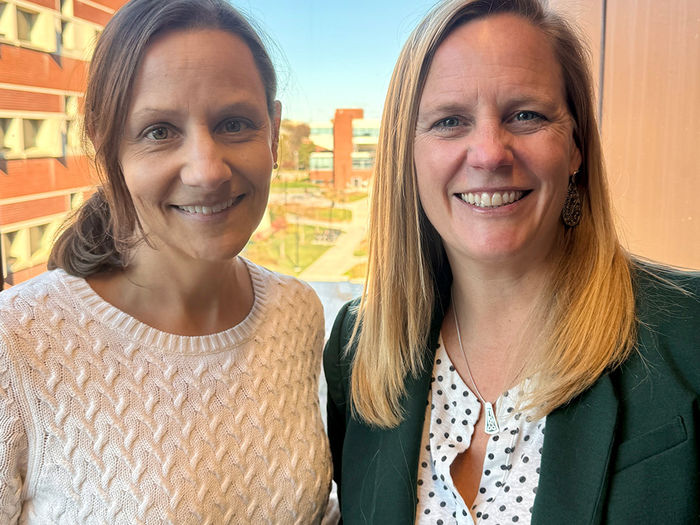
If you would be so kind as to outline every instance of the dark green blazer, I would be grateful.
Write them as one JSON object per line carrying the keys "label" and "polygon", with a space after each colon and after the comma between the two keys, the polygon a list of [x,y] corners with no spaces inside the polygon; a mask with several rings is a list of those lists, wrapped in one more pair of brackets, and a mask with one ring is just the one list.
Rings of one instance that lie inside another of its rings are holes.
{"label": "dark green blazer", "polygon": [[[684,288],[687,294],[638,269],[634,271],[638,324],[636,352],[619,368],[606,374],[578,398],[548,414],[539,484],[532,516],[532,524],[700,524],[700,274],[653,270],[664,279]],[[344,524],[413,525],[415,518],[419,449],[435,351],[442,318],[438,308],[432,320],[423,374],[406,380],[406,395],[402,404],[405,416],[400,426],[387,431],[368,426],[353,416],[349,406],[350,355],[342,354],[355,322],[353,303],[348,303],[340,310],[324,353],[324,366],[328,387],[328,429]]]}

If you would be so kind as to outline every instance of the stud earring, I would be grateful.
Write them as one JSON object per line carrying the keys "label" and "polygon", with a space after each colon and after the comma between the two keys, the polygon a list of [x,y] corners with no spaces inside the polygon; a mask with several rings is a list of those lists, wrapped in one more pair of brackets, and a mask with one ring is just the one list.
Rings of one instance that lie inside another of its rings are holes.
{"label": "stud earring", "polygon": [[579,172],[577,169],[569,178],[566,200],[562,212],[562,219],[565,225],[570,228],[574,228],[580,223],[582,211],[581,201],[575,179]]}

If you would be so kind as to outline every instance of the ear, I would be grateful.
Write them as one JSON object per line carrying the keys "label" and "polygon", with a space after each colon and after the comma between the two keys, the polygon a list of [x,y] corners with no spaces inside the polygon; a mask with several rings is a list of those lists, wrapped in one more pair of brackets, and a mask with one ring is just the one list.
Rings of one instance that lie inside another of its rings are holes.
{"label": "ear", "polygon": [[579,148],[574,140],[572,140],[572,148],[570,154],[569,170],[568,173],[570,175],[579,170],[582,164],[582,156]]}
{"label": "ear", "polygon": [[278,153],[279,137],[281,117],[282,106],[280,101],[276,100],[274,103],[274,112],[272,120],[272,128],[271,147],[273,158],[273,160],[276,164],[278,157]]}
{"label": "ear", "polygon": [[569,153],[569,175],[581,169],[582,158],[581,155],[581,149],[578,145],[578,140],[576,140],[576,132],[574,131],[571,138],[571,150]]}

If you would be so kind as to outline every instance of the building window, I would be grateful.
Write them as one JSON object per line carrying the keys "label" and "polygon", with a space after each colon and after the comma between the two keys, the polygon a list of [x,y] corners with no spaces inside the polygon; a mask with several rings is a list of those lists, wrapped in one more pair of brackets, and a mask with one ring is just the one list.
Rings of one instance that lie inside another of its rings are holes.
{"label": "building window", "polygon": [[45,246],[44,238],[49,226],[48,224],[41,224],[43,225],[34,226],[29,229],[30,243],[30,252],[32,259],[39,253],[40,253]]}
{"label": "building window", "polygon": [[20,120],[11,118],[0,118],[0,158],[5,158],[17,155],[21,153],[20,134],[19,135]]}
{"label": "building window", "polygon": [[17,36],[19,40],[32,43],[32,32],[36,29],[38,18],[38,14],[33,12],[18,8],[16,9],[17,22]]}
{"label": "building window", "polygon": [[70,210],[74,210],[78,208],[83,204],[84,200],[84,196],[82,192],[77,192],[79,193],[74,193],[70,194]]}
{"label": "building window", "polygon": [[78,96],[70,95],[65,97],[64,102],[64,108],[66,116],[66,139],[67,153],[69,154],[78,155],[82,153],[81,148],[82,147],[81,140],[80,118],[78,112]]}
{"label": "building window", "polygon": [[66,134],[67,153],[74,155],[79,155],[82,153],[81,148],[81,134],[80,123],[77,119],[67,120],[66,127],[67,127]]}
{"label": "building window", "polygon": [[90,25],[74,21],[63,21],[61,24],[61,41],[63,48],[69,51],[78,51],[82,53],[92,49],[96,41],[96,30]]}
{"label": "building window", "polygon": [[332,154],[318,154],[312,153],[309,160],[310,164],[310,171],[333,171],[333,158]]}
{"label": "building window", "polygon": [[63,136],[61,132],[61,128],[62,122],[57,119],[23,119],[23,128],[24,152],[27,156],[34,157],[44,156],[53,157],[61,157],[63,154]]}
{"label": "building window", "polygon": [[55,52],[57,49],[55,19],[54,14],[48,11],[35,12],[18,7],[16,9],[16,22],[17,38],[21,43],[30,45],[49,52]]}
{"label": "building window", "polygon": [[357,127],[359,128],[353,128],[353,137],[379,137],[379,128]]}
{"label": "building window", "polygon": [[29,249],[29,237],[27,228],[2,234],[2,246],[4,275],[15,272],[28,267],[30,258]]}
{"label": "building window", "polygon": [[370,157],[352,157],[352,170],[367,170],[372,169],[374,163],[374,159]]}
{"label": "building window", "polygon": [[31,266],[35,266],[44,263],[48,260],[55,236],[61,224],[61,220],[55,220],[51,222],[34,226],[29,228],[29,239],[30,261]]}
{"label": "building window", "polygon": [[1,237],[3,258],[2,265],[4,276],[28,268],[46,263],[50,254],[54,239],[63,221],[59,218],[49,222],[2,233]]}
{"label": "building window", "polygon": [[0,1],[0,37],[5,38],[12,38],[12,32],[13,26],[11,18],[11,10],[8,6],[6,2]]}
{"label": "building window", "polygon": [[73,0],[61,0],[60,3],[60,9],[61,13],[65,16],[73,16],[74,14],[74,7]]}
{"label": "building window", "polygon": [[310,131],[310,135],[333,135],[333,128],[331,127],[312,127]]}
{"label": "building window", "polygon": [[39,131],[41,127],[43,121],[34,119],[23,119],[24,146],[25,150],[31,150],[38,147],[38,139]]}
{"label": "building window", "polygon": [[68,95],[64,97],[64,109],[66,114],[68,118],[74,118],[78,116],[78,96],[74,95]]}

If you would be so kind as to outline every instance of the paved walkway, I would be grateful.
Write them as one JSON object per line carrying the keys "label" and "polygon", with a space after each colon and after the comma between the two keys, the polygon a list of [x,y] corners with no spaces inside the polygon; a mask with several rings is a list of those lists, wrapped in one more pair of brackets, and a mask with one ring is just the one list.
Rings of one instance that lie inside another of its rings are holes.
{"label": "paved walkway", "polygon": [[347,281],[348,277],[343,274],[357,264],[365,261],[366,257],[359,257],[352,255],[366,236],[368,219],[368,198],[337,206],[335,208],[344,208],[352,211],[352,221],[348,223],[337,223],[333,226],[343,230],[334,245],[302,272],[298,277],[307,281]]}

